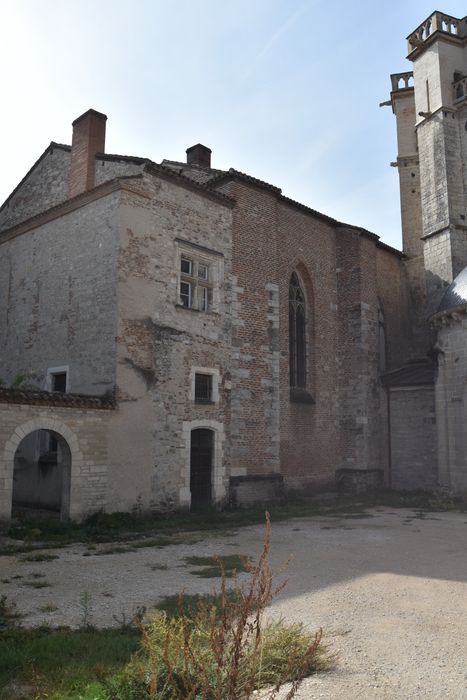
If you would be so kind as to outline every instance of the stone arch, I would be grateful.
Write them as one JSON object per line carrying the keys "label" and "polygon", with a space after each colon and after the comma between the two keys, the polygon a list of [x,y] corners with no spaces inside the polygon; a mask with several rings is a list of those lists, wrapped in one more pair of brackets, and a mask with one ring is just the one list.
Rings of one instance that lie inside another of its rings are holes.
{"label": "stone arch", "polygon": [[227,492],[227,486],[226,482],[227,476],[224,461],[224,448],[225,432],[223,423],[218,421],[205,419],[205,420],[183,421],[184,453],[185,451],[182,479],[182,486],[179,495],[181,505],[190,506],[191,502],[190,480],[191,444],[191,437],[192,431],[199,429],[207,429],[213,432],[213,439],[214,443],[213,447],[212,468],[212,500],[213,504],[220,503],[226,498]]}
{"label": "stone arch", "polygon": [[73,476],[82,464],[83,457],[79,448],[78,439],[75,433],[63,422],[51,417],[38,417],[29,420],[16,427],[14,431],[6,441],[0,466],[0,478],[3,477],[4,489],[0,516],[7,519],[11,518],[13,490],[13,478],[16,452],[24,438],[39,430],[45,430],[57,437],[69,452],[67,463],[67,472],[65,476],[66,482],[64,486],[66,493],[65,497],[62,501],[61,517],[66,518],[70,516],[70,503],[72,499],[73,483]]}

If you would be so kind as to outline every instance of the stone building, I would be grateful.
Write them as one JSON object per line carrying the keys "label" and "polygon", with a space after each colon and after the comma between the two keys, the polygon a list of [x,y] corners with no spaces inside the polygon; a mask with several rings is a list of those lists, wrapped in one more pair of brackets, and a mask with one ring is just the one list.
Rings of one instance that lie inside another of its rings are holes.
{"label": "stone building", "polygon": [[340,222],[284,196],[279,188],[236,170],[223,171],[211,166],[211,150],[200,144],[188,148],[186,162],[105,154],[105,115],[90,109],[73,122],[72,146],[52,142],[0,208],[0,295],[5,301],[0,319],[0,377],[10,386],[21,372],[36,372],[35,389],[0,389],[0,517],[10,517],[12,504],[59,508],[64,516],[78,517],[97,509],[204,507],[208,504],[244,503],[277,497],[282,491],[316,491],[336,484],[361,489],[380,484],[400,489],[445,487],[467,491],[462,427],[467,366],[465,339],[467,296],[460,293],[465,279],[453,280],[467,266],[464,163],[467,157],[465,51],[467,22],[435,13],[408,38],[414,72],[393,75],[390,101],[397,118],[404,252],[388,247],[372,232]]}

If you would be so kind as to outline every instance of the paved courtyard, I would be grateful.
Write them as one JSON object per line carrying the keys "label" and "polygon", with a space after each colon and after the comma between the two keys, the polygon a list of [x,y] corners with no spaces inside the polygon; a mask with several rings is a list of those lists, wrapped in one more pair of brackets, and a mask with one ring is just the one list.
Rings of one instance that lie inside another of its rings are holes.
{"label": "paved courtyard", "polygon": [[[338,655],[333,671],[305,680],[298,697],[332,700],[429,698],[439,700],[467,700],[467,514],[452,512],[426,514],[380,507],[358,515],[293,520],[273,524],[271,559],[275,567],[292,557],[285,575],[289,582],[270,611],[289,620],[303,622],[312,629],[323,627],[329,647]],[[188,593],[211,592],[218,579],[199,578],[185,559],[190,556],[241,554],[256,558],[261,550],[264,528],[258,525],[212,536],[201,534],[200,539],[159,548],[149,547],[134,551],[95,556],[107,544],[90,551],[84,544],[49,551],[59,558],[42,562],[24,562],[20,556],[0,557],[2,592],[15,602],[25,624],[79,625],[83,612],[83,592],[93,623],[104,626],[129,618],[138,605],[150,608],[163,597],[184,590]],[[37,589],[33,582],[50,584]]]}

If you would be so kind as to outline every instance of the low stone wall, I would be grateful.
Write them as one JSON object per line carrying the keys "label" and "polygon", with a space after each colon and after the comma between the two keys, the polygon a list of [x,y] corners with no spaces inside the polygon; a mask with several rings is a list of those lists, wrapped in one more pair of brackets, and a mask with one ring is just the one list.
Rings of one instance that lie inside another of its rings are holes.
{"label": "low stone wall", "polygon": [[230,478],[230,485],[229,496],[230,504],[234,507],[247,507],[259,503],[276,503],[284,499],[284,487],[282,475],[276,474],[269,474],[267,475],[253,475],[235,476]]}
{"label": "low stone wall", "polygon": [[383,487],[384,483],[384,473],[382,469],[338,469],[335,476],[337,489],[340,493],[352,495],[362,495],[371,493]]}
{"label": "low stone wall", "polygon": [[64,440],[70,451],[69,493],[67,499],[65,516],[77,518],[106,506],[107,488],[109,468],[107,452],[109,419],[113,416],[113,402],[93,397],[52,394],[45,392],[23,392],[8,390],[0,390],[0,519],[9,519],[11,515],[13,478],[15,454],[19,445],[25,437],[38,430],[48,430]]}

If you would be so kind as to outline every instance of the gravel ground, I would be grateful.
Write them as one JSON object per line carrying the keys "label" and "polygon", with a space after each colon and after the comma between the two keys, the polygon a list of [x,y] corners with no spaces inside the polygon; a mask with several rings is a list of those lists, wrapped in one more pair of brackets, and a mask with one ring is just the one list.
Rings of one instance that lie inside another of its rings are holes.
{"label": "gravel ground", "polygon": [[[328,700],[372,700],[429,698],[439,700],[467,700],[467,599],[466,514],[450,512],[417,517],[411,510],[372,509],[367,517],[297,519],[273,525],[271,564],[278,566],[292,556],[286,574],[287,586],[275,602],[271,611],[291,621],[302,621],[312,629],[323,627],[330,649],[338,654],[334,669],[304,681],[297,699],[320,698]],[[16,604],[25,624],[79,625],[84,612],[79,597],[88,592],[88,611],[94,624],[104,627],[129,618],[137,606],[151,607],[163,597],[184,590],[188,593],[211,592],[217,580],[200,578],[192,574],[194,567],[186,565],[185,556],[236,553],[257,557],[262,547],[263,527],[257,526],[210,537],[203,533],[201,541],[102,556],[82,556],[89,551],[80,544],[53,551],[60,558],[46,562],[23,562],[20,557],[0,557],[1,592]],[[49,587],[37,588],[27,584],[50,583]]]}

